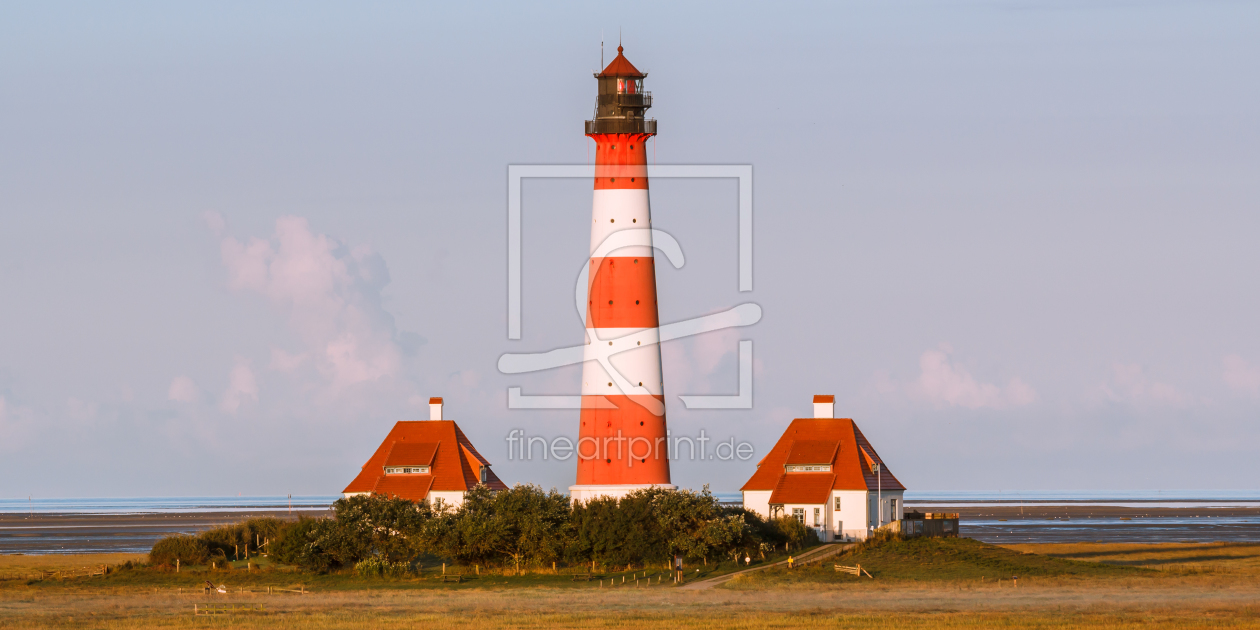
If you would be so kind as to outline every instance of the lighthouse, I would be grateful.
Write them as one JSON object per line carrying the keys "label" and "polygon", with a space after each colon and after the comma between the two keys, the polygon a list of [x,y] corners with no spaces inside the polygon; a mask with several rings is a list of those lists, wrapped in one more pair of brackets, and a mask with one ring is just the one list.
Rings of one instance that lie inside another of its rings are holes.
{"label": "lighthouse", "polygon": [[576,503],[599,497],[621,497],[635,490],[655,487],[671,489],[661,360],[658,311],[647,174],[646,142],[656,134],[656,121],[644,117],[653,100],[642,84],[646,76],[629,63],[619,45],[617,56],[596,77],[598,89],[594,118],[585,122],[585,133],[595,144],[595,170],[586,316],[576,485],[570,487],[570,499]]}

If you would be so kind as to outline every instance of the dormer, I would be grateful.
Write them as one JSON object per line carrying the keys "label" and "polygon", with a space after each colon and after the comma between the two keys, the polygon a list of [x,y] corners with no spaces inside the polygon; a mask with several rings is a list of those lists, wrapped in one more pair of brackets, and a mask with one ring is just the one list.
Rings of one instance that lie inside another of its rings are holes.
{"label": "dormer", "polygon": [[383,467],[386,475],[424,475],[431,474],[433,460],[438,448],[438,444],[432,443],[416,443],[398,442],[393,445],[387,457]]}
{"label": "dormer", "polygon": [[839,448],[839,441],[815,440],[807,440],[805,441],[793,441],[784,464],[784,471],[788,473],[809,472],[831,472],[833,463]]}

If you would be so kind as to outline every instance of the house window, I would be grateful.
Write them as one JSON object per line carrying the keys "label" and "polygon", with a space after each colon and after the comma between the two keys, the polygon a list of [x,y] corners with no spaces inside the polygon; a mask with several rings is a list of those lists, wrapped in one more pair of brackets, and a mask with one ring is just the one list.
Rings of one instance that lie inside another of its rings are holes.
{"label": "house window", "polygon": [[817,527],[822,525],[821,508],[814,508],[813,513],[814,520],[813,525]]}
{"label": "house window", "polygon": [[834,511],[841,511],[841,497],[837,495],[834,499]]}
{"label": "house window", "polygon": [[899,520],[898,512],[897,507],[897,499],[890,499],[890,520]]}
{"label": "house window", "polygon": [[804,512],[804,508],[793,508],[793,517],[797,520],[803,525],[805,521]]}
{"label": "house window", "polygon": [[785,467],[787,472],[830,472],[832,467],[828,464],[824,465],[818,464],[813,465],[789,465]]}
{"label": "house window", "polygon": [[385,470],[386,474],[427,474],[431,471],[428,466],[412,466],[410,467],[386,467]]}
{"label": "house window", "polygon": [[480,471],[480,482],[484,484],[488,482],[488,466],[481,466]]}

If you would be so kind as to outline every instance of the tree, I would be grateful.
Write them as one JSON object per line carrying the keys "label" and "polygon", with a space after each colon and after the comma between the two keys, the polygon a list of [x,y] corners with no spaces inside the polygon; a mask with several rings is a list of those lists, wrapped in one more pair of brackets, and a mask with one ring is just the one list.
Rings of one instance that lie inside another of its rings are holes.
{"label": "tree", "polygon": [[554,489],[545,493],[540,487],[530,484],[522,484],[495,494],[491,519],[496,533],[489,542],[493,551],[512,560],[518,573],[522,564],[544,564],[559,558],[571,529],[570,522],[570,510],[568,498]]}
{"label": "tree", "polygon": [[793,545],[800,547],[812,541],[818,541],[816,535],[812,529],[807,527],[795,518],[791,516],[783,516],[773,520],[772,524],[779,539],[786,544],[786,549],[790,551]]}
{"label": "tree", "polygon": [[[324,571],[332,568],[352,566],[372,556],[390,563],[408,562],[424,551],[424,531],[433,514],[428,502],[415,503],[405,499],[380,495],[358,495],[353,497],[340,499],[333,504],[334,519],[314,519],[314,524],[301,524],[301,531],[295,533],[305,539],[300,552],[295,554],[299,564],[309,569]],[[302,543],[285,541],[284,547],[288,548]]]}
{"label": "tree", "polygon": [[701,559],[707,563],[708,557],[716,553],[724,554],[732,543],[739,539],[744,523],[741,517],[733,515],[724,517],[716,499],[705,485],[701,493],[688,490],[670,492],[657,491],[653,498],[653,507],[670,554],[680,554],[688,557]]}

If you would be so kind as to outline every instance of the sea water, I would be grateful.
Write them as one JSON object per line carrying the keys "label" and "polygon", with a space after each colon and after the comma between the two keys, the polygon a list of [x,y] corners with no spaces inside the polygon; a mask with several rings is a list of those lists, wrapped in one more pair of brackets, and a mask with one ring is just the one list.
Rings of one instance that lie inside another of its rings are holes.
{"label": "sea water", "polygon": [[[906,509],[927,512],[969,511],[960,522],[960,535],[995,543],[1064,542],[1098,541],[1115,542],[1202,542],[1213,541],[1260,542],[1260,511],[1232,510],[1228,508],[1260,508],[1260,490],[1035,491],[1002,491],[907,491],[904,496]],[[340,495],[201,497],[27,498],[0,499],[0,553],[45,553],[146,552],[159,537],[173,533],[192,533],[214,522],[229,522],[247,513],[280,512],[323,514]],[[1056,508],[1061,511],[1100,508],[1098,514],[1068,519],[1035,517],[1040,508]],[[726,506],[740,506],[743,497],[738,492],[718,492],[713,495]],[[1107,507],[1150,509],[1151,515],[1129,511],[1127,516],[1103,516]],[[982,513],[985,506],[1001,507],[1008,517]],[[1013,507],[1024,506],[1027,515],[1017,517],[1009,515]],[[160,515],[155,518],[125,518],[129,515]],[[1165,508],[1181,508],[1172,512],[1156,512]]]}
{"label": "sea water", "polygon": [[198,497],[123,497],[101,498],[51,498],[37,497],[0,499],[0,513],[20,513],[119,514],[202,512],[273,510],[302,509],[326,509],[342,495],[316,495],[296,496],[278,495],[274,496]]}

